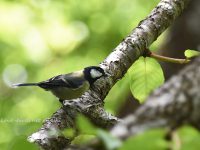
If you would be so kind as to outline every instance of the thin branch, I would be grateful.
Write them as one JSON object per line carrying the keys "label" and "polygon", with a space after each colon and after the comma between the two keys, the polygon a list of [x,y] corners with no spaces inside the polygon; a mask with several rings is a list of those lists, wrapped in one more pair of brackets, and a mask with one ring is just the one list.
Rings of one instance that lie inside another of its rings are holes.
{"label": "thin branch", "polygon": [[159,55],[152,52],[149,54],[149,56],[158,60],[161,60],[162,61],[174,63],[183,64],[189,63],[191,61],[188,59],[181,59],[168,57]]}

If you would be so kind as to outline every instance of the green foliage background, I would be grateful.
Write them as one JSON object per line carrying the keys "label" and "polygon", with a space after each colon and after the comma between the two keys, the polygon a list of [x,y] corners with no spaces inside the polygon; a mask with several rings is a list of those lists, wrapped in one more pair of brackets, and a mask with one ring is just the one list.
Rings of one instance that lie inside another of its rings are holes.
{"label": "green foliage background", "polygon": [[[37,149],[34,144],[29,144],[26,140],[27,136],[37,130],[42,124],[43,119],[50,117],[60,106],[56,98],[49,93],[35,87],[14,89],[9,86],[13,83],[22,82],[34,82],[41,81],[56,75],[81,69],[87,66],[99,64],[117,45],[152,9],[160,0],[117,0],[113,1],[103,0],[58,0],[1,0],[0,3],[0,91],[0,150],[9,149],[21,150],[24,149]],[[126,77],[114,86],[106,100],[106,109],[115,115],[124,101],[129,89],[129,79]],[[155,48],[159,46],[161,39],[152,46]]]}

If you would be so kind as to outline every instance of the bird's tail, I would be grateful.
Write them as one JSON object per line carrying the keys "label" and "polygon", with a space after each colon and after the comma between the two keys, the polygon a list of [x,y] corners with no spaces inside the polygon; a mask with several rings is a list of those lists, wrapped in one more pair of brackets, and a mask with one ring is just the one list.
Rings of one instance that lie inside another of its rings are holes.
{"label": "bird's tail", "polygon": [[20,83],[18,84],[13,84],[12,87],[14,88],[22,86],[38,86],[38,83]]}

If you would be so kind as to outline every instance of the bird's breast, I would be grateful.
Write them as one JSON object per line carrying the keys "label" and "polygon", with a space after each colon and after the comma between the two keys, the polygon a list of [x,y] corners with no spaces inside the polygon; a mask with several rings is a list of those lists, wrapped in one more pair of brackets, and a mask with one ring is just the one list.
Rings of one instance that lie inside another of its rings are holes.
{"label": "bird's breast", "polygon": [[85,83],[80,86],[81,87],[76,88],[72,89],[74,88],[60,87],[55,89],[51,89],[51,91],[54,95],[60,99],[64,100],[68,100],[77,98],[84,94],[89,88],[90,87],[89,82],[83,82]]}

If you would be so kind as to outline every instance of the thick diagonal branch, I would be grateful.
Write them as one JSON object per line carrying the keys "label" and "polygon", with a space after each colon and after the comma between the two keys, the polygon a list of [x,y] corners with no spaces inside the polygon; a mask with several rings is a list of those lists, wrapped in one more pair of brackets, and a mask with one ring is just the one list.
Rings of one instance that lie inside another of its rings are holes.
{"label": "thick diagonal branch", "polygon": [[29,137],[29,140],[38,144],[44,149],[56,149],[57,146],[59,149],[63,148],[68,145],[70,141],[60,134],[48,134],[52,129],[58,131],[68,127],[74,127],[76,114],[77,112],[81,112],[91,119],[95,124],[105,127],[109,127],[116,123],[118,119],[110,115],[104,111],[103,107],[103,103],[104,99],[112,87],[118,80],[122,78],[134,61],[136,60],[145,53],[145,49],[151,45],[158,37],[181,13],[186,6],[189,0],[162,0],[154,9],[147,18],[140,22],[138,26],[133,30],[131,34],[124,39],[104,61],[99,65],[110,75],[106,79],[102,79],[98,81],[90,91],[86,93],[80,98],[75,100],[69,101],[65,101],[65,106],[56,112],[51,118],[46,120],[41,129],[37,132],[33,134]]}
{"label": "thick diagonal branch", "polygon": [[173,77],[160,88],[155,91],[142,106],[138,108],[138,109],[134,114],[130,115],[123,120],[123,123],[120,123],[113,128],[111,132],[114,135],[121,138],[126,138],[133,135],[151,128],[166,127],[173,129],[178,127],[184,124],[189,124],[199,129],[200,131],[200,110],[199,112],[200,104],[200,76],[199,78],[200,70],[200,57],[194,61],[192,64],[183,69],[180,73]]}

